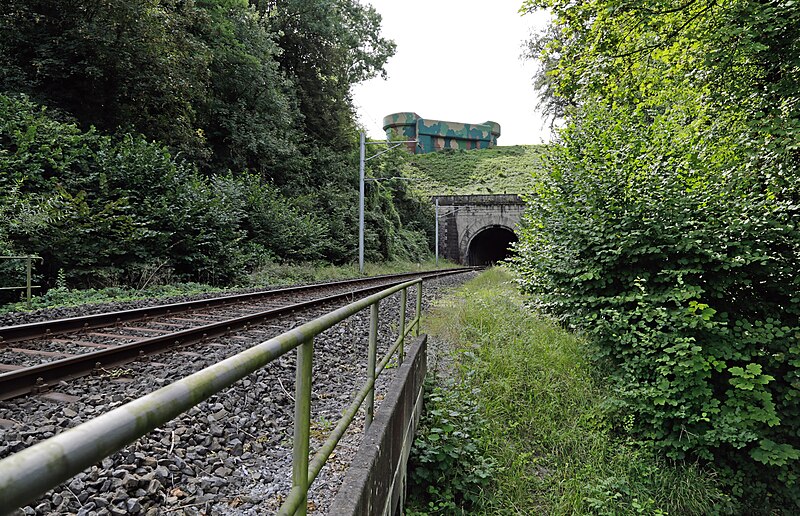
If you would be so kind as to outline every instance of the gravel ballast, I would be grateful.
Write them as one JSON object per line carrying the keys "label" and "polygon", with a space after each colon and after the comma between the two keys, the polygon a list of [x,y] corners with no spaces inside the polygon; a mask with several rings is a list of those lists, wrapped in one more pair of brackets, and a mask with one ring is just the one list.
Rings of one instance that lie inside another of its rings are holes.
{"label": "gravel ballast", "polygon": [[[277,510],[291,487],[291,458],[295,352],[291,352],[197,406],[46,494],[32,505],[19,510],[19,514],[57,514],[104,515],[127,514],[271,514]],[[92,376],[62,384],[53,389],[68,401],[59,401],[46,396],[34,396],[0,402],[0,450],[0,459],[143,395],[331,310],[333,306],[268,322],[228,338],[220,338]],[[312,453],[326,438],[366,377],[367,341],[370,310],[365,310],[319,335],[315,341],[311,442]],[[363,429],[363,409],[314,483],[309,496],[309,511],[325,515],[351,458],[360,443]],[[399,293],[380,303],[379,357],[397,336]],[[475,276],[473,272],[425,282],[423,306],[427,306],[445,290]],[[388,367],[375,385],[377,408],[394,371]],[[59,318],[84,314],[77,307],[61,311]],[[408,320],[413,316],[414,289],[409,291]],[[154,302],[142,301],[140,307]]]}

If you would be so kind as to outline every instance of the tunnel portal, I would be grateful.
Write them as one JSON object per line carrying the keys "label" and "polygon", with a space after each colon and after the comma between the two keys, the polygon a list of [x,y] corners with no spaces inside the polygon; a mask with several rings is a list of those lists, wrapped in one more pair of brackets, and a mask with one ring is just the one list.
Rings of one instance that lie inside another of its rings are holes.
{"label": "tunnel portal", "polygon": [[517,242],[517,237],[513,231],[501,226],[493,226],[480,231],[472,240],[469,245],[468,254],[468,264],[472,266],[477,266],[490,265],[507,258],[513,253],[510,249],[513,243]]}
{"label": "tunnel portal", "polygon": [[526,207],[525,203],[518,195],[510,194],[474,195],[454,195],[434,196],[432,200],[436,206],[437,220],[436,229],[437,251],[439,255],[454,262],[465,265],[483,265],[496,262],[509,256],[508,245],[518,240],[514,231],[520,221]]}

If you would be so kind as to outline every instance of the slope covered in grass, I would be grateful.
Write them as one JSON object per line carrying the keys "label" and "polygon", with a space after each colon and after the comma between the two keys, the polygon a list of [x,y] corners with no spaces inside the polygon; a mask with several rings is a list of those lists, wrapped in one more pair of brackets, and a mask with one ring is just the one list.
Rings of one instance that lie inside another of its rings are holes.
{"label": "slope covered in grass", "polygon": [[495,194],[510,193],[521,194],[529,191],[533,173],[541,169],[540,156],[544,147],[543,145],[495,147],[488,149],[462,150],[445,150],[441,152],[411,156],[405,168],[405,175],[419,179],[414,185],[427,195],[462,194]]}

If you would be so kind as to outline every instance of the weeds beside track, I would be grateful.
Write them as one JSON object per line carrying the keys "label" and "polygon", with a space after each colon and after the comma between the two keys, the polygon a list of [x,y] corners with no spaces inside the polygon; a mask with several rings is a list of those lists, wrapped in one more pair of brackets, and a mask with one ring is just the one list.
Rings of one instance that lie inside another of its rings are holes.
{"label": "weeds beside track", "polygon": [[[508,273],[494,268],[466,284],[458,293],[442,301],[427,320],[427,330],[439,343],[439,375],[436,382],[447,387],[448,396],[440,396],[423,420],[423,428],[439,433],[458,432],[437,424],[438,414],[462,410],[465,399],[478,406],[470,416],[472,442],[478,450],[474,468],[465,470],[470,474],[493,460],[497,466],[491,487],[466,496],[450,489],[452,501],[435,498],[448,490],[429,491],[428,485],[411,486],[412,514],[436,513],[438,507],[450,505],[469,514],[698,514],[726,513],[732,510],[730,499],[723,493],[713,471],[696,464],[670,462],[635,442],[625,431],[625,421],[617,421],[602,371],[591,363],[588,343],[527,310]],[[464,485],[464,478],[451,478],[445,475],[433,480],[440,486],[449,484]],[[434,440],[445,443],[447,434]],[[421,457],[418,449],[411,457]],[[424,433],[417,439],[426,442]]]}

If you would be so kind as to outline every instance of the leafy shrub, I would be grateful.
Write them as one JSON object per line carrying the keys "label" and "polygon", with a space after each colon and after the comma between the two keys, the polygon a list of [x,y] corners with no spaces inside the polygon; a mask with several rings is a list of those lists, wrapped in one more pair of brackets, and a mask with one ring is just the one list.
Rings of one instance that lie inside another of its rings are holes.
{"label": "leafy shrub", "polygon": [[424,398],[425,409],[409,460],[409,488],[417,501],[423,503],[423,507],[413,508],[406,514],[428,514],[455,513],[459,510],[467,509],[478,500],[482,493],[490,484],[497,466],[494,460],[485,454],[481,440],[484,432],[480,414],[476,402],[459,390],[465,387],[453,385],[435,386],[431,380],[426,382]]}
{"label": "leafy shrub", "polygon": [[[200,176],[190,164],[172,157],[162,145],[125,133],[113,137],[57,120],[51,113],[22,96],[0,96],[0,253],[38,254],[44,258],[44,283],[53,284],[57,271],[64,270],[71,286],[135,285],[166,277],[179,281],[197,280],[217,285],[235,282],[261,263],[272,261],[301,261],[327,259],[339,263],[352,260],[356,250],[356,191],[333,181],[318,190],[312,188],[290,195],[252,173]],[[400,187],[391,189],[382,188],[369,197],[368,256],[377,262],[398,257],[417,261],[428,255],[428,224],[433,225],[429,206]],[[332,164],[343,155],[319,152],[324,165],[342,173],[353,173],[345,166]],[[409,215],[397,213],[395,198],[411,211]],[[17,264],[1,264],[11,274]]]}
{"label": "leafy shrub", "polygon": [[480,409],[481,425],[479,444],[483,455],[493,458],[500,466],[494,472],[492,486],[469,511],[473,514],[507,514],[512,507],[514,514],[606,514],[623,515],[646,514],[736,514],[736,507],[713,469],[694,463],[665,459],[656,451],[614,431],[615,413],[606,409],[612,393],[588,354],[589,345],[584,339],[558,326],[553,321],[530,312],[507,272],[496,267],[481,274],[439,302],[424,323],[440,353],[445,345],[451,349],[447,360],[434,360],[439,368],[450,363],[463,386],[458,395],[475,400]]}
{"label": "leafy shrub", "polygon": [[[561,142],[548,153],[549,171],[530,200],[516,262],[522,288],[532,295],[535,307],[586,333],[597,346],[599,357],[612,365],[617,407],[633,434],[661,446],[672,458],[699,457],[714,461],[739,482],[739,493],[770,490],[789,505],[799,504],[800,436],[800,259],[800,183],[788,168],[757,174],[741,163],[743,155],[730,151],[737,145],[736,119],[689,117],[686,112],[696,99],[678,99],[655,114],[588,104],[563,133]],[[757,510],[763,498],[749,500]],[[714,134],[713,145],[705,139]]]}
{"label": "leafy shrub", "polygon": [[[245,236],[239,227],[242,216],[241,208],[232,201],[235,186],[223,178],[207,180],[199,176],[189,165],[174,160],[163,147],[133,135],[107,136],[94,130],[82,131],[74,125],[55,120],[47,112],[24,97],[0,97],[0,186],[17,192],[26,206],[39,202],[41,214],[36,223],[14,224],[5,230],[19,252],[38,254],[44,258],[46,280],[53,282],[57,270],[64,269],[71,283],[79,285],[103,285],[131,282],[131,273],[153,263],[161,263],[184,278],[202,278],[209,281],[227,281],[236,275],[242,256],[236,244]],[[14,209],[18,214],[25,208],[18,206]]]}
{"label": "leafy shrub", "polygon": [[258,176],[251,174],[243,174],[235,179],[241,192],[240,199],[244,213],[243,225],[247,232],[248,240],[260,246],[274,256],[291,257],[294,261],[321,259],[325,251],[324,245],[328,231],[328,225],[325,220],[315,214],[313,209],[308,206],[308,199],[290,198],[284,195],[276,188],[262,181]]}

